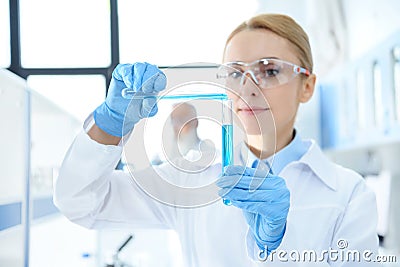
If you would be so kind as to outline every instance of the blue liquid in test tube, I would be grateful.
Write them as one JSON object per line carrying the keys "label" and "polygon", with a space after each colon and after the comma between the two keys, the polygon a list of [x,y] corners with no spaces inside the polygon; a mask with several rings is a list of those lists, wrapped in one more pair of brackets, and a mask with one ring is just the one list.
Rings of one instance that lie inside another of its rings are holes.
{"label": "blue liquid in test tube", "polygon": [[233,147],[232,141],[233,129],[233,125],[229,124],[225,124],[223,125],[222,126],[222,141],[223,145],[222,150],[223,164],[222,162],[223,167],[230,165],[232,165],[233,161],[232,147]]}
{"label": "blue liquid in test tube", "polygon": [[[228,99],[223,101],[222,124],[222,169],[226,166],[234,164],[233,163],[233,129],[232,106],[232,101]],[[227,199],[223,199],[223,203],[226,205],[232,205],[231,201]]]}

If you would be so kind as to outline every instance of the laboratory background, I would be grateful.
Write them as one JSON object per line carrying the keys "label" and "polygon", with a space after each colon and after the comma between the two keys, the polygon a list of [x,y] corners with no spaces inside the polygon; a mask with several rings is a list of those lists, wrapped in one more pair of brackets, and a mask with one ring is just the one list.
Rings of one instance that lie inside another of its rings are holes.
{"label": "laboratory background", "polygon": [[[220,63],[225,41],[231,30],[244,20],[259,13],[285,13],[296,19],[309,35],[314,56],[315,72],[318,78],[316,92],[311,102],[301,106],[296,124],[303,138],[315,138],[329,158],[360,173],[376,193],[379,217],[377,233],[380,240],[380,254],[390,256],[391,261],[381,266],[400,266],[400,83],[400,0],[245,0],[181,0],[0,0],[0,267],[141,266],[182,266],[180,242],[173,231],[147,229],[89,230],[68,221],[53,204],[52,187],[65,153],[87,117],[105,98],[112,71],[118,63],[149,62],[164,68],[190,63],[186,68],[175,68],[175,76],[184,75],[188,68],[197,68],[205,72],[215,64]],[[128,165],[135,169],[145,168],[152,163],[132,154],[128,160],[121,159],[121,165]],[[157,153],[158,144],[149,144],[148,152]],[[209,139],[207,130],[199,130],[199,137]],[[134,140],[127,147],[136,145]]]}

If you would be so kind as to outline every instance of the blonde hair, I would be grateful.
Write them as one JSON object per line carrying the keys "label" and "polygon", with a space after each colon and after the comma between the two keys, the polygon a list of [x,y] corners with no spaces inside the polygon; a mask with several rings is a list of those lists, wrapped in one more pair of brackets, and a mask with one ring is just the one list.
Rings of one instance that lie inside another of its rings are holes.
{"label": "blonde hair", "polygon": [[225,45],[225,49],[230,40],[238,33],[245,30],[263,29],[268,30],[274,33],[283,38],[287,39],[294,47],[298,55],[300,62],[301,66],[307,68],[312,74],[313,68],[313,62],[311,50],[308,35],[298,23],[290,17],[285,15],[279,14],[262,14],[256,16],[241,24],[230,34],[227,40]]}

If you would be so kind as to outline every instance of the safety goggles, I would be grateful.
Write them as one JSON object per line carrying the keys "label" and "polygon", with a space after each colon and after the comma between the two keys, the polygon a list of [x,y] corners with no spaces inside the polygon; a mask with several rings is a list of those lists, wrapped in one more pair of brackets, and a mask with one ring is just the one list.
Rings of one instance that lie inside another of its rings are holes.
{"label": "safety goggles", "polygon": [[304,74],[306,76],[310,76],[310,71],[292,63],[273,58],[263,58],[250,63],[241,62],[239,61],[226,63],[220,66],[217,72],[217,78],[223,80],[228,88],[235,90],[239,90],[244,84],[247,77],[250,76],[253,81],[262,89],[266,89],[276,87],[288,83],[295,77],[300,74]]}

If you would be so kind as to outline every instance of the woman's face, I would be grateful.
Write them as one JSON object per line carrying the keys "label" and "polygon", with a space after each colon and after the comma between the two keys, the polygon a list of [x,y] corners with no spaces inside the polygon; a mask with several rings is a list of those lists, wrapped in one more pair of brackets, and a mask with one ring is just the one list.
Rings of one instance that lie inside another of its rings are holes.
{"label": "woman's face", "polygon": [[[241,124],[248,135],[272,134],[276,132],[279,133],[286,130],[291,131],[293,127],[299,103],[308,101],[311,96],[314,85],[306,82],[309,79],[302,79],[302,73],[287,83],[271,88],[264,89],[257,86],[251,78],[244,79],[242,86],[236,93],[227,92],[229,98],[233,100],[233,108]],[[235,62],[239,61],[249,63],[264,58],[274,58],[300,65],[299,61],[292,46],[289,41],[267,30],[261,29],[255,30],[245,30],[236,34],[227,45],[224,56],[224,63],[229,62]]]}

